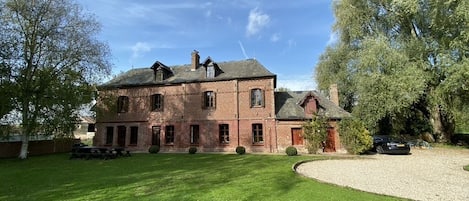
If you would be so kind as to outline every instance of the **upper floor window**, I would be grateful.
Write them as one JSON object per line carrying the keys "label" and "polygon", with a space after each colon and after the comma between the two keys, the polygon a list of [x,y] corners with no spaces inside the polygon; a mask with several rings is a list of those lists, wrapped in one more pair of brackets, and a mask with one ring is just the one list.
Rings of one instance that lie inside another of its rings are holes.
{"label": "upper floor window", "polygon": [[209,78],[214,78],[215,76],[215,67],[212,65],[210,65],[206,67],[206,77]]}
{"label": "upper floor window", "polygon": [[151,95],[151,110],[154,111],[162,111],[163,109],[163,101],[164,103],[163,95],[159,94],[155,94]]}
{"label": "upper floor window", "polygon": [[253,142],[255,144],[263,144],[263,129],[262,124],[252,124],[252,128]]}
{"label": "upper floor window", "polygon": [[204,103],[203,107],[206,108],[215,108],[216,104],[216,99],[215,92],[211,91],[205,91],[203,97],[204,95]]}
{"label": "upper floor window", "polygon": [[126,96],[120,96],[118,97],[117,108],[117,112],[119,113],[123,113],[128,112],[129,102],[129,98]]}
{"label": "upper floor window", "polygon": [[250,96],[251,98],[251,107],[263,107],[264,105],[264,91],[262,89],[256,88],[257,89],[252,89],[251,92]]}

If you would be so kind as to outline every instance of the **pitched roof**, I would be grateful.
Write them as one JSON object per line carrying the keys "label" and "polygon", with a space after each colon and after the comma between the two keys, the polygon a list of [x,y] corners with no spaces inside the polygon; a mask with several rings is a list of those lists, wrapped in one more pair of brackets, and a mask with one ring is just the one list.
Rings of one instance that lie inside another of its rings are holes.
{"label": "pitched roof", "polygon": [[[247,60],[223,62],[216,63],[221,72],[219,75],[213,78],[206,78],[205,73],[205,68],[202,64],[195,71],[191,71],[191,67],[190,64],[172,66],[168,67],[174,75],[164,80],[159,81],[154,78],[154,71],[150,67],[134,69],[130,70],[103,84],[99,87],[106,88],[112,88],[129,87],[147,85],[162,85],[186,83],[209,81],[214,81],[257,78],[268,77],[272,77],[276,80],[276,75],[267,70],[265,67],[256,60],[252,59],[247,59]],[[160,64],[162,63],[158,62],[156,63]]]}
{"label": "pitched roof", "polygon": [[301,104],[308,95],[311,95],[317,99],[318,103],[318,115],[322,115],[328,118],[333,119],[340,119],[348,117],[351,117],[351,114],[336,105],[320,93],[316,91],[291,91],[287,92],[275,92],[275,101],[276,119],[290,120],[309,119],[312,117],[307,117]]}

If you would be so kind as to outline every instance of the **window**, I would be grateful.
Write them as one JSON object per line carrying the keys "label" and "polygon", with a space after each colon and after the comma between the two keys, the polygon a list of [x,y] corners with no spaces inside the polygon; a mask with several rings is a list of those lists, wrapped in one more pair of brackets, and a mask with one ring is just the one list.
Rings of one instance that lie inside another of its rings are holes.
{"label": "window", "polygon": [[130,132],[130,144],[133,145],[137,145],[138,139],[138,127],[134,126],[129,129],[131,129]]}
{"label": "window", "polygon": [[162,111],[163,109],[163,95],[159,94],[153,94],[151,97],[151,110],[154,111]]}
{"label": "window", "polygon": [[212,65],[210,65],[206,67],[206,77],[209,78],[214,78],[215,76],[215,67]]}
{"label": "window", "polygon": [[221,144],[228,144],[229,142],[229,125],[227,124],[219,124],[219,140]]}
{"label": "window", "polygon": [[190,144],[198,144],[199,142],[199,125],[191,125],[190,128]]}
{"label": "window", "polygon": [[118,113],[123,113],[128,112],[129,102],[129,98],[126,96],[119,96],[118,98],[117,109]]}
{"label": "window", "polygon": [[215,108],[216,103],[215,96],[215,92],[211,91],[208,91],[204,92],[204,108]]}
{"label": "window", "polygon": [[87,125],[89,126],[88,127],[87,132],[95,132],[95,124],[91,123]]}
{"label": "window", "polygon": [[165,143],[168,144],[173,144],[174,142],[174,137],[175,139],[174,132],[174,126],[170,125],[171,126],[166,126],[165,129],[166,129],[165,132]]}
{"label": "window", "polygon": [[260,89],[252,89],[251,92],[251,107],[263,107],[264,105],[264,94],[262,90]]}
{"label": "window", "polygon": [[108,145],[112,145],[113,141],[113,134],[114,128],[112,127],[106,127],[106,143],[104,144]]}
{"label": "window", "polygon": [[263,131],[262,124],[252,124],[253,141],[254,144],[262,144],[263,142]]}

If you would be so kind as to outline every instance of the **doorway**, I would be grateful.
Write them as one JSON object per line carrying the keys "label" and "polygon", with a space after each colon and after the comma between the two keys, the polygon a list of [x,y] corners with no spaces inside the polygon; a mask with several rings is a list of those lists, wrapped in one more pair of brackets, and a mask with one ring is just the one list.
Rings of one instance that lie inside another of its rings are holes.
{"label": "doorway", "polygon": [[119,147],[125,147],[126,141],[126,127],[124,126],[118,126],[118,137],[117,142]]}

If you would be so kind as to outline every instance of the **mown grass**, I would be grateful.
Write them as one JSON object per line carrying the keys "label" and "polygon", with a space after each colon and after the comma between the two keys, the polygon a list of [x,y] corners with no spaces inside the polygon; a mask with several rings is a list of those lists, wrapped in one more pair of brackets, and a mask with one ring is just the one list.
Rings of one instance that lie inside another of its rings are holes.
{"label": "mown grass", "polygon": [[185,154],[158,154],[135,154],[131,157],[120,158],[112,160],[68,160],[68,154],[63,154],[33,157],[26,160],[10,159],[0,159],[0,200],[129,200],[297,200],[399,200],[396,198],[373,194],[322,183],[298,175],[291,171],[291,167],[296,161],[313,159],[311,156],[304,156],[290,157],[283,155],[271,155],[197,154],[193,155]]}

